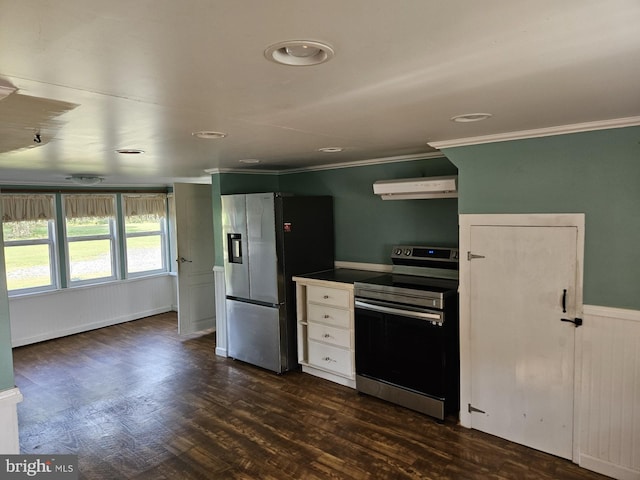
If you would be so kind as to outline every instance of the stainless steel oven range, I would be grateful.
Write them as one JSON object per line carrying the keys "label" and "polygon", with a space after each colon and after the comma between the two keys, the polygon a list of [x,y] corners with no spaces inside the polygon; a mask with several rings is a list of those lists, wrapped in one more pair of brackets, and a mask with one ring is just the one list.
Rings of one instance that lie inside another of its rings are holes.
{"label": "stainless steel oven range", "polygon": [[395,246],[392,251],[392,272],[355,283],[355,331],[356,387],[358,391],[410,408],[442,420],[449,414],[459,412],[459,358],[458,291],[459,249],[416,246]]}

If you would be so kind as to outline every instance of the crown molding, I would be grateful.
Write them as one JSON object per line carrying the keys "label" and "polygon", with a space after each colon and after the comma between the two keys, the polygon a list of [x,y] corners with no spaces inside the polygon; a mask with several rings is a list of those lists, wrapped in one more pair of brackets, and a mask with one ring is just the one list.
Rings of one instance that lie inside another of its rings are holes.
{"label": "crown molding", "polygon": [[299,173],[311,171],[331,170],[338,169],[383,164],[396,163],[410,161],[430,159],[445,157],[441,152],[430,152],[428,153],[390,157],[386,157],[375,159],[371,159],[334,164],[330,164],[317,166],[289,169],[281,171],[282,174]]}
{"label": "crown molding", "polygon": [[234,173],[235,174],[260,174],[271,175],[280,173],[282,172],[278,170],[260,169],[247,169],[225,168],[213,168],[209,169],[205,169],[204,172],[210,174]]}
{"label": "crown molding", "polygon": [[336,164],[328,164],[317,166],[305,167],[277,170],[253,169],[215,168],[203,170],[209,174],[231,173],[240,174],[262,174],[277,175],[308,172],[313,171],[330,170],[381,164],[385,164],[410,161],[431,159],[445,157],[441,152],[430,152],[428,153],[371,159],[348,162]]}
{"label": "crown molding", "polygon": [[432,142],[427,143],[432,147],[438,149],[458,147],[517,140],[560,135],[584,132],[608,129],[628,127],[640,125],[640,116],[581,123],[536,129],[518,131],[482,136],[470,137]]}

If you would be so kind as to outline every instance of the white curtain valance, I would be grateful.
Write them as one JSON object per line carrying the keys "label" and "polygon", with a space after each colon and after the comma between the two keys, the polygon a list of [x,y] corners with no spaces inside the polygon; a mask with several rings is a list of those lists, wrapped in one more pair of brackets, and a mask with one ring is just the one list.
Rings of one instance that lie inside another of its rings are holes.
{"label": "white curtain valance", "polygon": [[115,217],[115,200],[114,195],[106,195],[92,194],[90,195],[64,195],[65,215],[68,218],[97,217]]}
{"label": "white curtain valance", "polygon": [[150,194],[146,195],[123,195],[125,216],[146,215],[157,215],[161,217],[166,216],[166,200],[167,196],[164,194]]}
{"label": "white curtain valance", "polygon": [[2,222],[9,222],[43,220],[49,220],[54,219],[55,215],[54,202],[54,196],[43,194],[0,194],[2,210]]}

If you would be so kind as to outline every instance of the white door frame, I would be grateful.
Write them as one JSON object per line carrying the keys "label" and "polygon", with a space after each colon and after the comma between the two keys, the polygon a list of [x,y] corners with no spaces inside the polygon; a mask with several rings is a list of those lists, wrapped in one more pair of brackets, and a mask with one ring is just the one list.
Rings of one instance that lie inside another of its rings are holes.
{"label": "white door frame", "polygon": [[[466,406],[471,403],[471,322],[470,299],[470,263],[467,259],[467,254],[470,250],[472,226],[542,226],[577,227],[576,316],[582,317],[583,311],[583,269],[584,247],[585,215],[581,213],[571,214],[459,214],[460,282],[459,286],[460,302],[460,424],[468,428],[472,427],[471,416]],[[576,329],[574,367],[573,460],[577,462],[579,445],[580,393],[582,345],[582,329]]]}

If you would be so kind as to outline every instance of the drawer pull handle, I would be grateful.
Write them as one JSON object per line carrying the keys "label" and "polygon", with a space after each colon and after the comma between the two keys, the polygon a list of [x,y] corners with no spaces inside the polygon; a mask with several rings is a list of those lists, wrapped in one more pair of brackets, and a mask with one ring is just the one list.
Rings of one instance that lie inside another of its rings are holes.
{"label": "drawer pull handle", "polygon": [[330,318],[330,315],[326,314],[322,317],[326,319]]}
{"label": "drawer pull handle", "polygon": [[326,333],[322,336],[325,338],[331,338],[331,335],[327,333]]}
{"label": "drawer pull handle", "polygon": [[324,357],[323,360],[327,362],[336,362],[336,360],[334,360],[330,357],[326,356],[328,357]]}
{"label": "drawer pull handle", "polygon": [[323,299],[329,299],[329,295],[325,295],[324,294]]}

